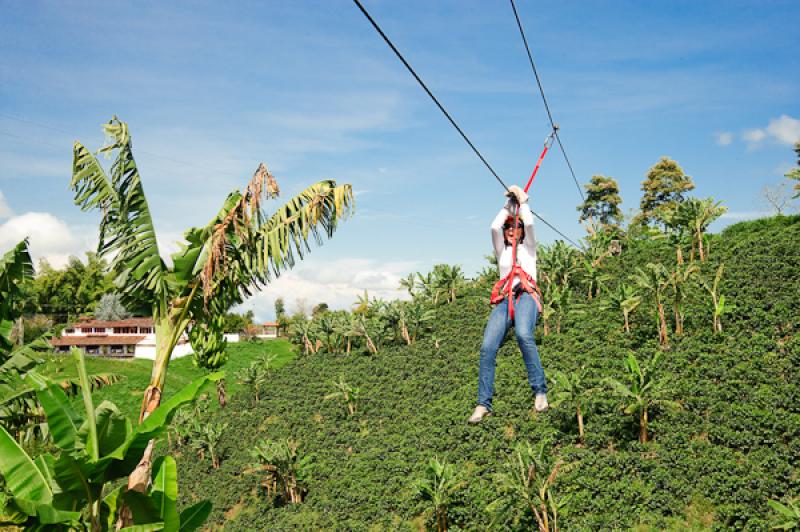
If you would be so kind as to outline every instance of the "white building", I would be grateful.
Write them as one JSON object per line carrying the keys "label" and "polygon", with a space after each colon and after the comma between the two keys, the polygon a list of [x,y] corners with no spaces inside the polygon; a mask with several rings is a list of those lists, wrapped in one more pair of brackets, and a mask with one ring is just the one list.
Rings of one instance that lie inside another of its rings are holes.
{"label": "white building", "polygon": [[[81,348],[88,355],[118,358],[136,358],[155,359],[156,353],[156,336],[152,318],[129,318],[116,321],[84,320],[69,326],[62,331],[61,337],[55,338],[51,341],[57,352],[67,352],[73,347]],[[183,334],[171,356],[175,358],[193,354],[187,335]]]}

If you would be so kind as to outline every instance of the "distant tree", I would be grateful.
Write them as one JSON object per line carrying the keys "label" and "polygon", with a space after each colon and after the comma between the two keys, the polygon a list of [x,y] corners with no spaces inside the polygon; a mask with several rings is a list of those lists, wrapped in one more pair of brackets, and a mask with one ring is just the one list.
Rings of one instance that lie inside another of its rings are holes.
{"label": "distant tree", "polygon": [[126,309],[122,303],[121,296],[115,292],[103,294],[97,305],[94,312],[94,317],[99,320],[110,321],[115,321],[125,319],[130,317],[131,313]]}
{"label": "distant tree", "polygon": [[325,313],[329,311],[329,307],[327,303],[321,302],[313,307],[312,312],[312,318],[316,318]]}
{"label": "distant tree", "polygon": [[791,197],[791,193],[788,189],[788,184],[784,181],[773,186],[771,185],[764,185],[761,190],[761,196],[765,203],[779,216],[783,215],[789,205]]}
{"label": "distant tree", "polygon": [[640,202],[640,210],[639,221],[645,224],[655,223],[660,225],[664,224],[663,214],[665,210],[670,210],[678,203],[682,201],[685,193],[695,188],[691,177],[685,174],[683,170],[677,162],[666,157],[662,157],[648,172],[645,179],[642,183],[643,196]]}
{"label": "distant tree", "polygon": [[286,313],[285,303],[283,298],[279,297],[275,301],[274,305],[278,334],[285,333],[286,329],[288,325],[288,317]]}
{"label": "distant tree", "polygon": [[585,202],[576,208],[581,212],[580,221],[593,220],[608,228],[618,228],[623,216],[620,207],[622,200],[619,194],[619,186],[613,178],[600,175],[593,175],[589,184],[584,185],[587,191]]}
{"label": "distant tree", "polygon": [[294,305],[295,309],[293,315],[294,316],[302,315],[308,317],[309,313],[308,303],[305,298],[296,298]]}
{"label": "distant tree", "polygon": [[108,264],[95,253],[86,253],[86,264],[76,257],[70,257],[67,265],[61,269],[55,269],[45,260],[40,261],[38,272],[26,291],[25,311],[31,313],[37,312],[50,315],[58,322],[66,322],[78,316],[93,312],[103,295],[114,291],[114,275],[108,271]]}

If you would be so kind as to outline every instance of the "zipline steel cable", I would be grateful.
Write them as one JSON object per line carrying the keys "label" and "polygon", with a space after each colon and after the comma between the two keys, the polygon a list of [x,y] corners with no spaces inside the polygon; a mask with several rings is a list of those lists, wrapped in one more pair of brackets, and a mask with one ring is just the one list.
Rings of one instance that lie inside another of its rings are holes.
{"label": "zipline steel cable", "polygon": [[[359,0],[353,0],[356,5],[362,13],[411,74],[469,146],[504,189],[508,192],[508,187],[482,154],[463,131],[428,87],[372,17]],[[531,212],[546,225],[575,247],[581,249],[579,245],[534,211]]]}
{"label": "zipline steel cable", "polygon": [[514,0],[510,0],[511,5],[521,37],[524,44],[529,61],[534,74],[537,85],[543,101],[546,112],[555,136],[557,142],[565,160],[574,182],[583,201],[586,201],[583,191],[579,184],[571,163],[568,157],[558,133],[558,127],[554,120],[546,97],[543,88],[540,77],[533,58]]}

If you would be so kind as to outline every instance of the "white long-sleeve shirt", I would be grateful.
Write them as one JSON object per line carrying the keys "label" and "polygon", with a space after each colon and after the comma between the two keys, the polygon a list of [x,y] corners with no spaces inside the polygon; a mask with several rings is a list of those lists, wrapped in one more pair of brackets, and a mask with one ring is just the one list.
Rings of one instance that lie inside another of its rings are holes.
{"label": "white long-sleeve shirt", "polygon": [[[524,238],[522,244],[517,246],[517,262],[526,273],[537,279],[536,249],[536,242],[534,232],[533,215],[527,203],[519,206],[519,216],[524,226]],[[508,275],[512,266],[513,247],[505,245],[502,227],[508,216],[513,216],[513,207],[509,201],[499,212],[491,224],[491,230],[492,240],[498,264],[501,279]],[[512,284],[516,285],[520,280],[516,276]]]}

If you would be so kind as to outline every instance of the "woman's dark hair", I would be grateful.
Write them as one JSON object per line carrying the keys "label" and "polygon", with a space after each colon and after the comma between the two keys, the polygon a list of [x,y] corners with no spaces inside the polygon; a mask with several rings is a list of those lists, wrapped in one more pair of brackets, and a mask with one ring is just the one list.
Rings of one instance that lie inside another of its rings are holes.
{"label": "woman's dark hair", "polygon": [[[514,226],[513,221],[507,221],[503,224],[502,228],[504,239],[504,244],[509,247],[511,244],[505,237],[505,231]],[[525,234],[524,225],[521,219],[517,221],[517,228],[521,229],[522,233],[518,241],[518,244],[522,244],[524,242]]]}

